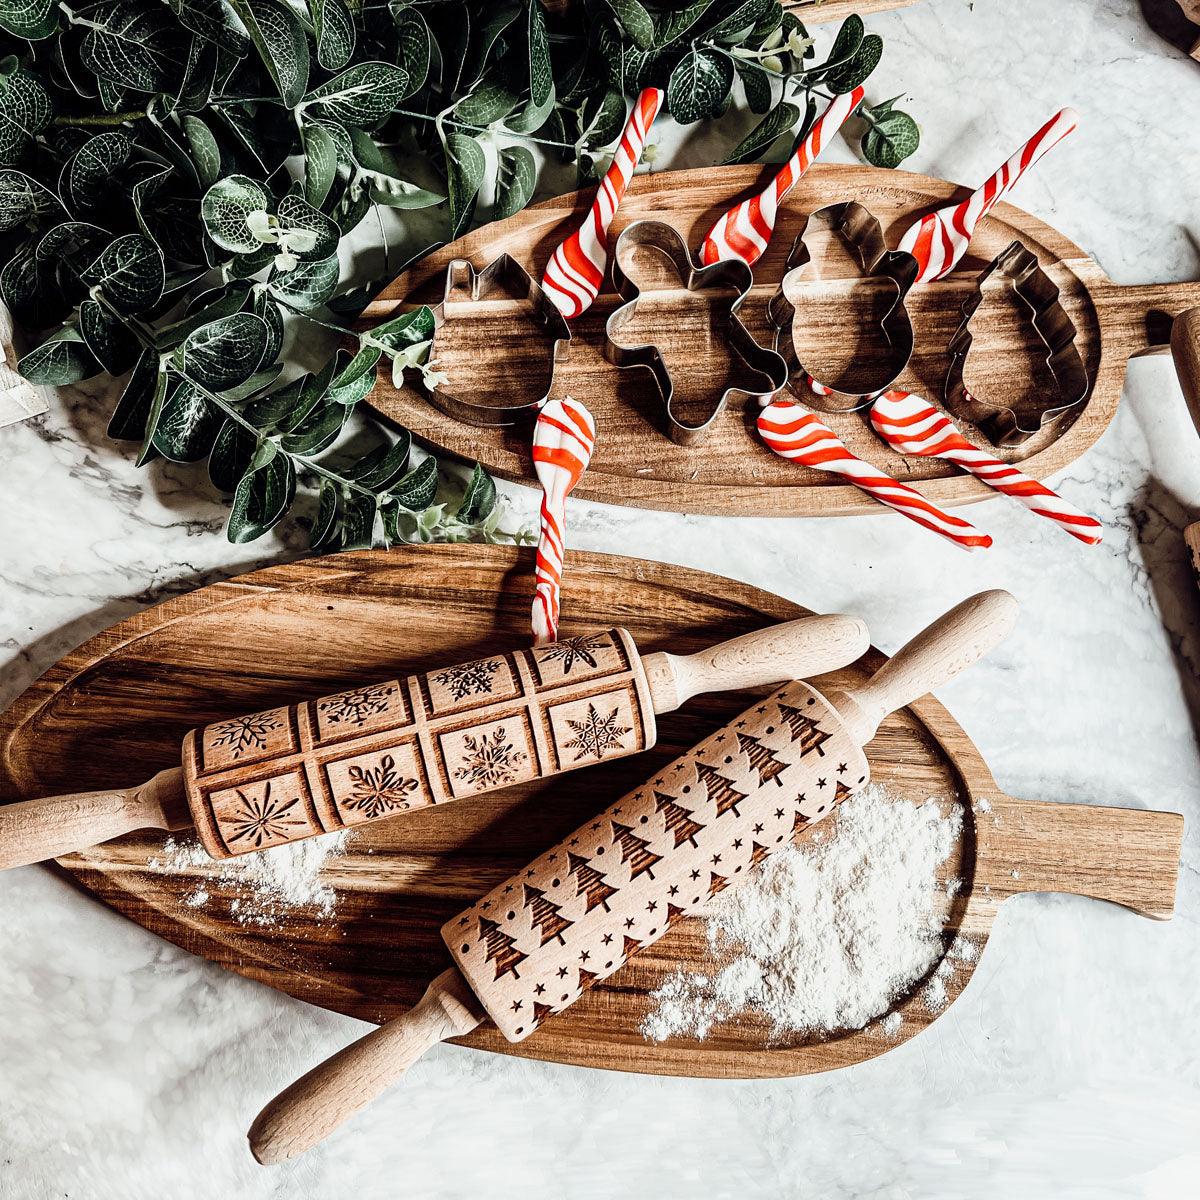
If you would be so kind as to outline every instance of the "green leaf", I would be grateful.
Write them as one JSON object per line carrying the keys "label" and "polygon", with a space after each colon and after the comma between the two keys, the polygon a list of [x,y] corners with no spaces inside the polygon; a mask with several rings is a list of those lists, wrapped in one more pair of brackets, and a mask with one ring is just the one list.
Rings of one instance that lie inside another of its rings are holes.
{"label": "green leaf", "polygon": [[221,178],[221,155],[218,143],[209,128],[201,118],[191,114],[181,117],[181,127],[188,141],[202,187],[209,188]]}
{"label": "green leaf", "polygon": [[182,25],[193,33],[238,58],[245,57],[250,51],[249,35],[245,25],[225,0],[166,0],[167,5]]}
{"label": "green leaf", "polygon": [[540,0],[529,0],[527,38],[529,53],[529,83],[531,103],[534,108],[541,109],[553,101],[554,87],[545,10]]}
{"label": "green leaf", "polygon": [[445,137],[444,143],[447,171],[451,241],[464,233],[471,223],[478,195],[486,169],[486,160],[482,147],[473,137],[457,132],[450,132]]}
{"label": "green leaf", "polygon": [[479,463],[476,463],[457,514],[458,520],[469,525],[478,524],[487,518],[492,512],[497,502],[497,490],[495,482]]}
{"label": "green leaf", "polygon": [[258,438],[238,422],[230,418],[225,421],[217,435],[210,454],[208,466],[210,480],[217,489],[226,493],[234,492],[238,483],[248,470],[258,446]]}
{"label": "green leaf", "polygon": [[379,507],[374,497],[353,493],[344,498],[341,527],[340,550],[370,549],[373,545],[375,523]]}
{"label": "green leaf", "polygon": [[825,66],[831,68],[839,67],[851,61],[858,52],[864,40],[865,28],[861,17],[853,13],[842,23]]}
{"label": "green leaf", "polygon": [[267,211],[273,202],[270,193],[258,182],[243,175],[231,175],[214,183],[205,193],[201,207],[202,216],[208,236],[221,248],[237,253],[252,253],[261,249],[262,244],[246,222],[252,213]]}
{"label": "green leaf", "polygon": [[779,137],[793,129],[800,117],[800,110],[796,105],[785,101],[776,106],[730,153],[724,161],[727,165],[752,162],[766,152]]}
{"label": "green leaf", "polygon": [[110,204],[109,185],[114,176],[126,165],[134,148],[133,140],[121,131],[110,131],[90,137],[73,156],[64,172],[65,198],[76,210],[86,210]]}
{"label": "green leaf", "polygon": [[282,438],[280,444],[282,449],[288,453],[306,457],[317,455],[332,445],[337,439],[351,411],[337,402],[329,402],[319,407],[292,432]]}
{"label": "green leaf", "polygon": [[883,40],[879,36],[872,34],[864,37],[855,56],[841,67],[829,73],[825,79],[826,86],[835,94],[849,93],[862,84],[873,72],[881,60],[883,52]]}
{"label": "green leaf", "polygon": [[194,113],[205,109],[210,103],[215,85],[219,54],[218,46],[198,36],[193,36],[189,45],[184,76],[175,89],[173,102],[169,107],[172,113]]}
{"label": "green leaf", "polygon": [[349,62],[353,54],[356,38],[354,22],[349,10],[343,0],[307,0],[313,22],[317,46],[317,59],[322,68],[329,71],[340,70]]}
{"label": "green leaf", "polygon": [[743,0],[733,5],[732,9],[713,26],[708,29],[705,35],[708,39],[733,44],[737,44],[750,34],[756,25],[770,10],[773,0]]}
{"label": "green leaf", "polygon": [[390,498],[397,504],[410,511],[417,512],[424,510],[433,502],[437,488],[437,459],[430,455],[419,465],[388,490]]}
{"label": "green leaf", "polygon": [[19,68],[9,73],[0,73],[0,166],[17,165],[31,151],[35,139],[50,123],[54,114],[54,106],[50,94],[38,78],[29,72]]}
{"label": "green leaf", "polygon": [[292,10],[276,0],[231,0],[234,10],[245,25],[261,60],[286,106],[293,109],[300,104],[307,87],[310,65],[308,42],[302,25]]}
{"label": "green leaf", "polygon": [[122,374],[136,363],[139,357],[139,344],[137,338],[125,325],[121,319],[110,312],[95,300],[86,300],[79,307],[79,328],[87,347],[106,372],[115,376]]}
{"label": "green leaf", "polygon": [[770,110],[773,92],[770,78],[765,71],[755,65],[739,59],[735,64],[736,73],[741,78],[749,107],[755,114],[765,114]]}
{"label": "green leaf", "polygon": [[624,96],[615,89],[607,88],[593,93],[584,104],[580,115],[581,139],[592,151],[613,143],[621,134],[627,120]]}
{"label": "green leaf", "polygon": [[391,349],[400,349],[430,340],[436,327],[432,309],[427,305],[423,305],[380,324],[370,331],[370,339]]}
{"label": "green leaf", "polygon": [[239,385],[255,373],[265,360],[270,344],[270,330],[262,317],[249,313],[237,313],[213,321],[190,333],[172,356],[172,365],[185,376],[216,393]]}
{"label": "green leaf", "polygon": [[84,66],[94,74],[118,87],[144,93],[170,92],[186,66],[187,44],[183,31],[169,15],[166,8],[133,0],[117,0],[116,3],[99,5],[88,13],[88,31],[80,47],[80,59]]}
{"label": "green leaf", "polygon": [[114,410],[107,429],[107,436],[114,440],[144,441],[149,418],[157,403],[160,408],[167,384],[167,373],[160,371],[157,353],[151,350],[144,350],[139,358]]}
{"label": "green leaf", "polygon": [[676,9],[660,11],[657,16],[654,48],[662,49],[680,40],[694,29],[712,5],[714,0],[695,0]]}
{"label": "green leaf", "polygon": [[260,428],[274,427],[283,432],[291,432],[300,426],[328,394],[337,359],[335,355],[318,374],[306,373],[271,394],[255,399],[245,410],[246,418]]}
{"label": "green leaf", "polygon": [[306,261],[325,259],[336,252],[341,233],[333,220],[305,201],[303,197],[293,192],[285,196],[278,204],[277,211],[279,227],[285,235],[296,234],[305,236],[303,246],[297,244],[295,248],[299,258]]}
{"label": "green leaf", "polygon": [[61,214],[61,206],[54,193],[30,176],[18,170],[7,168],[0,170],[0,231],[6,231],[36,219],[47,213]]}
{"label": "green leaf", "polygon": [[30,41],[43,40],[58,30],[58,6],[55,0],[4,0],[0,5],[0,29],[12,36]]}
{"label": "green leaf", "polygon": [[531,152],[523,146],[508,146],[498,151],[498,158],[493,219],[498,220],[506,218],[520,211],[529,203],[536,185],[537,173],[535,160]]}
{"label": "green leaf", "polygon": [[227,537],[233,543],[240,544],[255,540],[267,532],[284,516],[294,500],[296,488],[295,470],[291,458],[277,452],[273,443],[265,442],[258,449],[246,473],[237,485],[227,528]]}
{"label": "green leaf", "polygon": [[667,89],[667,105],[672,116],[681,124],[688,124],[718,115],[728,97],[733,80],[733,67],[729,58],[711,49],[704,48],[688,52],[672,72]]}
{"label": "green leaf", "polygon": [[56,386],[74,383],[100,373],[100,366],[85,344],[79,330],[72,326],[66,326],[53,334],[37,348],[21,358],[17,364],[17,372],[32,383]]}
{"label": "green leaf", "polygon": [[302,135],[305,157],[304,178],[305,198],[309,204],[319,208],[323,205],[336,177],[338,162],[337,144],[331,131],[319,122],[304,124]]}
{"label": "green leaf", "polygon": [[140,233],[132,233],[115,238],[82,274],[82,280],[89,288],[98,288],[113,307],[126,314],[142,312],[154,306],[162,296],[165,284],[165,266],[161,252],[155,243]]}
{"label": "green leaf", "polygon": [[303,311],[308,311],[318,308],[331,298],[335,291],[340,277],[340,265],[335,252],[327,258],[309,262],[300,262],[295,268],[285,273],[273,273],[268,283],[269,291],[279,299]]}
{"label": "green leaf", "polygon": [[396,63],[405,73],[408,80],[407,89],[402,99],[424,90],[429,77],[432,52],[432,37],[428,25],[418,9],[408,3],[400,4],[394,0],[389,6],[393,20],[396,36]]}
{"label": "green leaf", "polygon": [[345,477],[375,492],[381,491],[403,474],[407,466],[411,449],[411,435],[407,429],[401,429],[399,438],[396,442],[379,446],[344,472]]}
{"label": "green leaf", "polygon": [[470,37],[468,53],[459,82],[460,87],[474,83],[482,77],[492,61],[493,53],[506,49],[508,40],[501,37],[514,23],[522,11],[522,4],[513,2],[491,5],[479,30]]}
{"label": "green leaf", "polygon": [[335,531],[338,502],[338,487],[329,479],[322,477],[318,495],[318,508],[310,532],[310,548],[315,551],[326,547],[332,543]]}
{"label": "green leaf", "polygon": [[196,462],[207,457],[211,451],[224,420],[219,410],[189,383],[180,381],[170,389],[152,437],[152,443],[155,450],[170,461],[185,463]]}
{"label": "green leaf", "polygon": [[645,7],[637,0],[606,0],[607,5],[620,25],[639,49],[646,50],[653,45],[655,34],[654,22]]}
{"label": "green leaf", "polygon": [[499,82],[484,82],[457,104],[454,109],[455,120],[467,125],[485,127],[509,114],[516,107],[519,98],[516,92]]}
{"label": "green leaf", "polygon": [[355,65],[319,86],[304,97],[303,110],[310,116],[370,130],[383,123],[404,96],[408,94],[409,76],[404,69],[389,63],[374,61]]}
{"label": "green leaf", "polygon": [[376,367],[383,353],[378,347],[363,347],[334,377],[329,388],[330,400],[351,409],[374,388],[376,380]]}
{"label": "green leaf", "polygon": [[863,137],[862,146],[864,156],[872,165],[893,169],[915,152],[920,143],[920,130],[913,118],[904,112],[890,109],[891,101],[883,116],[871,118],[871,127]]}

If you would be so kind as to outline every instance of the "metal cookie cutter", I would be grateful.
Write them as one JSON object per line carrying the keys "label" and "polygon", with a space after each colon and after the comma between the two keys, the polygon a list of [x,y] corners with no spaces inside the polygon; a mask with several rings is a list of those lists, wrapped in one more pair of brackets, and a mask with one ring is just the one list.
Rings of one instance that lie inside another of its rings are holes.
{"label": "metal cookie cutter", "polygon": [[[904,302],[920,271],[916,259],[908,252],[888,250],[880,223],[870,211],[855,201],[846,201],[813,212],[791,250],[780,286],[768,305],[768,317],[775,330],[774,348],[788,364],[788,389],[808,406],[824,412],[845,412],[860,408],[891,386],[907,366],[914,350],[914,329]],[[841,391],[818,382],[816,388],[807,386],[812,377],[801,362],[794,345],[793,326],[796,308],[785,294],[789,283],[803,278],[812,261],[808,239],[823,225],[840,237],[859,264],[864,281],[867,277],[888,279],[895,288],[896,296],[879,324],[891,352],[876,380],[872,378],[867,393]]]}
{"label": "metal cookie cutter", "polygon": [[[963,319],[949,346],[951,360],[945,390],[946,405],[952,412],[973,422],[998,446],[1017,446],[1045,429],[1057,427],[1089,394],[1089,375],[1076,346],[1077,328],[1061,305],[1059,288],[1041,267],[1037,256],[1015,240],[981,273],[972,292],[962,306]],[[1014,408],[991,403],[968,390],[964,382],[964,366],[974,341],[970,325],[982,301],[986,281],[998,272],[1032,315],[1032,326],[1046,351],[1046,362],[1058,389],[1054,401],[1019,415]]]}
{"label": "metal cookie cutter", "polygon": [[[733,394],[764,401],[783,387],[787,376],[786,365],[778,354],[760,345],[749,332],[737,314],[752,286],[753,276],[749,266],[741,259],[724,261],[701,267],[695,266],[683,238],[671,225],[647,218],[627,225],[617,240],[611,266],[616,289],[624,302],[610,315],[606,323],[605,357],[620,368],[640,366],[651,370],[664,403],[669,436],[679,445],[693,445],[704,439]],[[760,376],[761,383],[734,384],[723,392],[704,419],[694,425],[680,419],[675,411],[675,385],[657,344],[628,346],[619,337],[636,312],[641,290],[625,273],[622,263],[623,253],[633,244],[649,246],[666,254],[687,291],[696,292],[711,288],[730,287],[738,293],[729,305],[727,340],[750,374]]]}
{"label": "metal cookie cutter", "polygon": [[553,392],[555,372],[572,336],[564,318],[533,277],[510,254],[504,253],[478,272],[467,259],[454,259],[447,265],[443,300],[432,309],[435,327],[429,356],[432,361],[438,357],[438,336],[447,321],[446,307],[457,289],[466,289],[470,302],[477,302],[499,287],[517,299],[530,301],[533,307],[532,318],[553,340],[550,376],[546,393],[517,403],[489,400],[487,391],[471,399],[454,393],[454,379],[426,392],[430,401],[452,418],[477,426],[507,426],[533,422],[541,406]]}

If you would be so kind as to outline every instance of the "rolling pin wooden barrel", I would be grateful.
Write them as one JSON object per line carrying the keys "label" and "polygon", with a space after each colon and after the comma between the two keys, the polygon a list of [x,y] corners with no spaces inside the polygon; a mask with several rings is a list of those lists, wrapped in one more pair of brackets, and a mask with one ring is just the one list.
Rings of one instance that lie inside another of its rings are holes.
{"label": "rolling pin wooden barrel", "polygon": [[180,829],[193,825],[210,856],[223,859],[639,752],[656,742],[655,714],[672,711],[700,692],[759,687],[833,671],[858,659],[870,645],[866,626],[857,618],[834,614],[800,619],[754,631],[686,657],[658,651],[642,657],[628,631],[612,629],[503,654],[211,724],[190,732],[183,741],[182,763],[137,786],[0,805],[0,869],[37,862],[145,828]]}
{"label": "rolling pin wooden barrel", "polygon": [[631,954],[658,941],[678,919],[697,913],[715,893],[742,882],[756,865],[866,784],[870,771],[864,750],[883,718],[955,676],[1006,637],[1016,620],[1017,602],[1005,591],[990,591],[968,598],[915,637],[859,689],[824,696],[807,684],[792,681],[735,719],[443,926],[441,933],[454,964],[436,978],[414,1008],[347,1047],[296,1082],[263,1110],[248,1133],[253,1154],[265,1164],[296,1156],[318,1142],[398,1079],[421,1054],[441,1040],[467,1033],[489,1017],[510,1042],[527,1038],[546,1017],[569,1006],[591,985],[618,970]]}

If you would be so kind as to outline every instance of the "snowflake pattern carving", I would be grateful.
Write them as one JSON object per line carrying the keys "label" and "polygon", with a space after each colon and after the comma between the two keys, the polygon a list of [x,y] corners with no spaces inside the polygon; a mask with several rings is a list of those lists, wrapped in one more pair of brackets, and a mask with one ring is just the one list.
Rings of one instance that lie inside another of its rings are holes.
{"label": "snowflake pattern carving", "polygon": [[410,808],[410,794],[419,787],[416,779],[404,777],[396,768],[395,759],[390,755],[385,755],[378,766],[364,768],[356,765],[350,767],[348,772],[353,782],[353,789],[349,797],[342,802],[346,809],[359,811],[366,819],[375,819],[389,812],[399,812]]}
{"label": "snowflake pattern carving", "polygon": [[468,734],[464,736],[464,745],[466,753],[461,765],[454,769],[454,776],[478,788],[497,787],[515,780],[521,765],[527,760],[527,754],[517,748],[508,738],[503,725],[495,727],[491,735],[484,733],[477,735]]}
{"label": "snowflake pattern carving", "polygon": [[290,839],[292,829],[306,824],[295,811],[300,799],[281,796],[272,797],[272,783],[267,781],[262,797],[247,796],[241,789],[237,790],[238,806],[229,822],[229,842],[252,841],[256,849],[269,842]]}
{"label": "snowflake pattern carving", "polygon": [[445,669],[436,673],[433,678],[449,691],[454,700],[459,701],[473,695],[482,695],[491,694],[493,687],[493,678],[500,668],[501,662],[495,659],[478,661]]}
{"label": "snowflake pattern carving", "polygon": [[593,703],[589,703],[586,717],[579,721],[568,718],[567,722],[575,736],[564,744],[566,748],[578,750],[573,760],[578,762],[591,756],[600,761],[608,752],[623,750],[623,737],[632,731],[630,727],[620,725],[619,712],[615,707],[602,717]]}
{"label": "snowflake pattern carving", "polygon": [[536,652],[539,662],[560,662],[563,675],[568,675],[581,662],[594,669],[598,668],[597,652],[607,649],[612,644],[607,634],[592,634],[564,638],[540,648]]}
{"label": "snowflake pattern carving", "polygon": [[397,690],[396,683],[387,683],[350,690],[319,701],[318,707],[323,717],[331,724],[350,724],[361,726],[372,717],[385,712]]}
{"label": "snowflake pattern carving", "polygon": [[250,750],[263,750],[267,748],[269,735],[284,727],[276,711],[267,711],[230,719],[211,726],[212,747],[227,750],[235,760]]}

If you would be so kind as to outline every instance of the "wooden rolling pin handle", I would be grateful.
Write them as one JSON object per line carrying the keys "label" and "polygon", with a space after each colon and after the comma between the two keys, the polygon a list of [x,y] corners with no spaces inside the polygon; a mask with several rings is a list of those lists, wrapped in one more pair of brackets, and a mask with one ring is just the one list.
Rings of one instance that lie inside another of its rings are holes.
{"label": "wooden rolling pin handle", "polygon": [[969,597],[913,638],[873,675],[865,685],[849,694],[840,692],[828,698],[861,746],[870,741],[884,718],[936,688],[976,662],[1008,636],[1014,626],[1019,608],[1014,597],[1004,590],[991,590]]}
{"label": "wooden rolling pin handle", "polygon": [[354,1042],[292,1084],[262,1110],[250,1128],[248,1139],[254,1158],[267,1166],[298,1156],[322,1140],[398,1080],[430,1047],[448,1038],[466,1034],[482,1022],[484,1015],[460,971],[452,967],[433,980],[418,1003],[402,1017],[393,1019]]}
{"label": "wooden rolling pin handle", "polygon": [[1200,433],[1200,307],[1186,310],[1175,318],[1172,326],[1170,343],[1174,364],[1188,409],[1196,429]]}
{"label": "wooden rolling pin handle", "polygon": [[44,861],[145,828],[178,829],[192,824],[184,793],[181,768],[166,769],[144,783],[135,787],[65,795],[0,805],[0,870]]}
{"label": "wooden rolling pin handle", "polygon": [[757,630],[684,657],[662,652],[646,655],[642,660],[656,713],[672,712],[696,694],[766,686],[809,677],[841,668],[858,659],[869,647],[869,633],[863,620],[838,613],[798,619]]}

